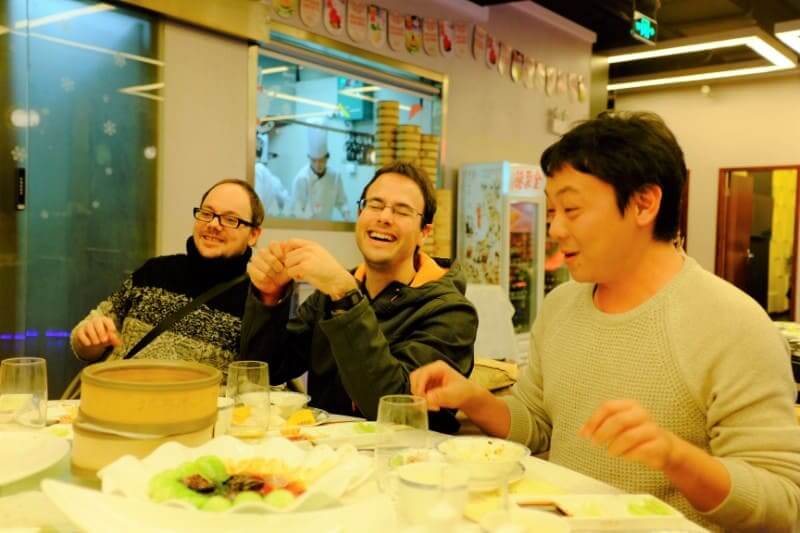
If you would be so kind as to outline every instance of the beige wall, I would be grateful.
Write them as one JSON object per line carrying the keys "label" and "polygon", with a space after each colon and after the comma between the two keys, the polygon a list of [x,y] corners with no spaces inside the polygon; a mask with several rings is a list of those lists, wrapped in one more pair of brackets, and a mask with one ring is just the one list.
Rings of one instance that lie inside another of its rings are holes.
{"label": "beige wall", "polygon": [[248,51],[245,43],[166,21],[164,31],[164,81],[160,151],[160,175],[157,246],[157,255],[183,252],[192,227],[191,209],[199,204],[200,197],[214,182],[227,177],[246,179],[247,129],[247,79]]}
{"label": "beige wall", "polygon": [[[718,172],[720,168],[733,167],[800,165],[800,76],[796,73],[789,76],[712,85],[710,95],[704,96],[697,87],[684,87],[648,92],[617,95],[615,108],[629,110],[648,110],[660,114],[675,134],[684,150],[688,168],[691,172],[688,221],[688,252],[713,273],[715,256]],[[796,308],[795,316],[800,318],[800,308]]]}

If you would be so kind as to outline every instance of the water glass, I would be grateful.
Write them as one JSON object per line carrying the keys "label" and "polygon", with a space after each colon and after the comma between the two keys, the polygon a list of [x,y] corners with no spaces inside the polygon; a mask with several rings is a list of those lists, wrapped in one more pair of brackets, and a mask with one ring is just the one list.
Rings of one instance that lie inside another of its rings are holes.
{"label": "water glass", "polygon": [[377,440],[375,450],[375,465],[378,484],[379,488],[385,492],[388,488],[388,475],[391,469],[392,458],[404,450],[410,448],[429,448],[428,423],[428,413],[426,400],[422,397],[410,395],[388,395],[380,398],[376,423]]}
{"label": "water glass", "polygon": [[257,441],[263,438],[268,428],[270,407],[269,394],[270,389],[268,367],[267,363],[259,361],[237,361],[229,365],[226,390],[226,397],[233,400],[233,410],[228,430],[228,434],[241,439],[251,441]]}
{"label": "water glass", "polygon": [[15,423],[29,427],[44,427],[46,423],[48,394],[47,389],[47,380],[46,359],[39,357],[16,357],[3,360],[0,364],[0,423]]}

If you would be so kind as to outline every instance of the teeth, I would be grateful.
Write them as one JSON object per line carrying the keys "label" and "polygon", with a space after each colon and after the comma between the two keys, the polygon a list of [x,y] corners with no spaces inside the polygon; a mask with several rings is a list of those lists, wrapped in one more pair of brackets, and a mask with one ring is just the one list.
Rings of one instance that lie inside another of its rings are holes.
{"label": "teeth", "polygon": [[369,235],[372,238],[388,241],[394,241],[394,237],[391,236],[383,233],[375,232],[370,232]]}

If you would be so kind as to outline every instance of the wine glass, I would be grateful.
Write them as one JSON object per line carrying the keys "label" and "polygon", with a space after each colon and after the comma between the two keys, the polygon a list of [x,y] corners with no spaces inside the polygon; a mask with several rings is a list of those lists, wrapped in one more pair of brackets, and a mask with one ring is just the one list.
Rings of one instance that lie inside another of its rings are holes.
{"label": "wine glass", "polygon": [[233,411],[227,433],[235,437],[250,441],[257,441],[263,438],[268,428],[270,407],[269,394],[270,389],[268,367],[267,363],[259,361],[237,361],[229,364],[226,389],[226,397],[233,400]]}
{"label": "wine glass", "polygon": [[391,469],[391,459],[406,448],[428,448],[429,444],[428,431],[428,413],[426,400],[418,396],[400,394],[380,397],[376,422],[377,441],[375,448],[375,465],[378,485],[381,490],[388,490],[388,474]]}
{"label": "wine glass", "polygon": [[36,427],[44,427],[46,423],[48,394],[47,389],[47,380],[46,359],[39,357],[15,357],[3,360],[0,364],[0,423],[4,422],[8,423],[15,422],[23,426]]}

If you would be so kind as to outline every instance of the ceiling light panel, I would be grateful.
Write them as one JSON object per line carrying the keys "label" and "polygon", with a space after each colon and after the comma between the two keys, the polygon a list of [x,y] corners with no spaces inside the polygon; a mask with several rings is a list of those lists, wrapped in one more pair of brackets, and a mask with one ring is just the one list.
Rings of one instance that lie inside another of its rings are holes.
{"label": "ceiling light panel", "polygon": [[780,40],[800,55],[800,19],[797,20],[787,21],[775,25],[775,34]]}

